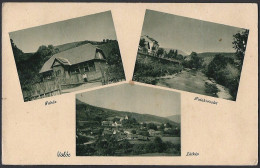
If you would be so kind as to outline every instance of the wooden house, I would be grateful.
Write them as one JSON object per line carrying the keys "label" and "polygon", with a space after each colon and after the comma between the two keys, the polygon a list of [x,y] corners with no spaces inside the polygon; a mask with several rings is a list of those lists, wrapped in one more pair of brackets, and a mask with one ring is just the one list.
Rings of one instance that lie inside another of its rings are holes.
{"label": "wooden house", "polygon": [[147,35],[142,35],[144,36],[140,36],[142,37],[140,38],[145,40],[145,47],[150,54],[152,53],[154,54],[155,52],[156,54],[159,48],[159,44],[157,40],[156,42],[156,40],[152,38]]}
{"label": "wooden house", "polygon": [[54,78],[59,79],[65,83],[80,83],[84,82],[84,75],[86,75],[88,81],[101,79],[104,75],[106,64],[106,58],[102,50],[96,46],[89,43],[74,48],[63,51],[54,55],[48,60],[44,64],[39,73],[43,74],[43,81],[47,81]]}

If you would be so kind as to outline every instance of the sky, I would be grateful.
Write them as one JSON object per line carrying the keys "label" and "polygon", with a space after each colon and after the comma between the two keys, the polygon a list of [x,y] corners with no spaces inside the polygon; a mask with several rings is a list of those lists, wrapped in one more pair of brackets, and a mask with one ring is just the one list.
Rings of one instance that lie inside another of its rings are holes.
{"label": "sky", "polygon": [[232,45],[233,39],[233,35],[240,31],[243,31],[244,29],[213,23],[189,18],[155,11],[150,10],[146,10],[142,31],[142,35],[147,35],[153,38],[159,42],[160,47],[178,49],[183,51],[189,54],[193,51],[198,53],[207,52],[235,52]]}
{"label": "sky", "polygon": [[32,52],[36,52],[40,45],[47,45],[51,44],[55,46],[58,45],[73,42],[87,40],[97,41],[101,41],[104,39],[109,39],[116,40],[116,35],[113,21],[111,11],[110,11],[100,13],[81,17],[44,25],[17,31],[9,33],[10,37],[14,41],[15,45],[25,53]]}
{"label": "sky", "polygon": [[95,106],[121,111],[135,112],[137,113],[144,114],[157,115],[155,116],[165,117],[175,115],[180,115],[180,93],[164,90],[142,86],[126,84],[121,84],[123,85],[118,85],[101,89],[90,91],[83,93],[76,94],[76,98],[81,101]]}

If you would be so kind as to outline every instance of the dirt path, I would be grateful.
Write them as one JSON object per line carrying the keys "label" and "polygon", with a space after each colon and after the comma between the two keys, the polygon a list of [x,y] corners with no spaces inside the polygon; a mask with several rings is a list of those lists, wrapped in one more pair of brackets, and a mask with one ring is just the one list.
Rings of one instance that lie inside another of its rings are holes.
{"label": "dirt path", "polygon": [[62,93],[68,93],[80,90],[82,90],[95,87],[100,86],[102,86],[102,83],[100,82],[97,82],[93,83],[86,83],[74,88],[73,88],[62,90]]}
{"label": "dirt path", "polygon": [[223,86],[218,84],[216,84],[217,88],[220,90],[217,94],[218,97],[221,98],[229,100],[232,100],[232,96],[230,95],[228,90]]}
{"label": "dirt path", "polygon": [[[190,70],[191,71],[183,70],[182,72],[177,74],[159,78],[157,84],[155,85],[162,86],[176,89],[205,95],[210,96],[214,96],[213,94],[207,93],[204,91],[206,90],[205,86],[205,82],[208,82],[209,80],[207,76],[205,76],[205,74],[200,71]],[[223,86],[215,83],[215,81],[212,82],[216,84],[216,85],[220,91],[216,94],[219,98],[228,99],[232,99],[232,98],[227,89]]]}

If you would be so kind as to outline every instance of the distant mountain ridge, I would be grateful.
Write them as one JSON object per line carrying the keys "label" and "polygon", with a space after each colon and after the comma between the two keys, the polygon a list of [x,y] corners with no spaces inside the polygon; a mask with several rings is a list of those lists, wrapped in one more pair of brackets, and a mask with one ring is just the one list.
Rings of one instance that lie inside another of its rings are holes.
{"label": "distant mountain ridge", "polygon": [[178,49],[168,48],[163,48],[167,53],[171,50],[175,50],[173,51],[177,50],[178,54],[180,54],[184,56],[190,55],[188,54],[187,53],[183,51]]}
{"label": "distant mountain ridge", "polygon": [[224,56],[225,57],[229,57],[236,58],[235,55],[235,53],[221,52],[205,52],[203,53],[198,53],[198,57],[199,57],[203,58],[204,62],[204,64],[208,65],[213,59],[215,56],[215,55],[220,54]]}
{"label": "distant mountain ridge", "polygon": [[117,116],[122,117],[126,116],[135,118],[138,122],[145,122],[164,123],[169,123],[174,126],[179,127],[180,127],[180,124],[166,118],[148,114],[141,114],[132,112],[120,111],[103,108],[90,105],[81,101],[77,99],[76,100],[76,109],[77,121],[84,121],[89,119],[91,120],[96,117],[102,117],[103,120],[106,120],[106,118],[111,117],[115,117]]}
{"label": "distant mountain ridge", "polygon": [[221,54],[227,56],[234,56],[235,55],[235,51],[234,53],[230,52],[204,52],[202,53],[198,53],[197,52],[198,56],[203,57],[208,57],[215,56],[217,54]]}
{"label": "distant mountain ridge", "polygon": [[171,116],[166,117],[168,118],[168,119],[173,121],[177,123],[181,123],[181,116],[179,115],[173,115]]}
{"label": "distant mountain ridge", "polygon": [[[202,53],[197,53],[198,57],[202,58],[204,60],[204,64],[208,65],[213,59],[215,56],[215,55],[220,54],[224,56],[225,57],[231,57],[235,59],[236,59],[235,54],[236,53],[228,52],[204,52]],[[185,57],[185,60],[188,60],[186,61],[190,60],[190,55],[189,55]]]}

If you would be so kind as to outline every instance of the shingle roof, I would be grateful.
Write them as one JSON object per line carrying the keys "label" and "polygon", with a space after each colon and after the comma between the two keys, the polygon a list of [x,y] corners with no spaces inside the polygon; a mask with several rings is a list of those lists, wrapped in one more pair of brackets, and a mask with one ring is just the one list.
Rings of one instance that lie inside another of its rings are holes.
{"label": "shingle roof", "polygon": [[147,36],[149,35],[144,35],[140,37],[142,38],[146,38],[154,42],[158,43],[158,41],[157,41],[151,37]]}
{"label": "shingle roof", "polygon": [[67,64],[65,63],[70,63],[70,65],[76,64],[87,61],[92,60],[98,58],[95,58],[96,50],[102,50],[97,47],[89,43],[84,45],[83,45],[67,50],[56,54],[52,56],[49,60],[45,62],[39,73],[47,72],[48,71],[52,70],[51,67],[56,57],[59,61],[65,62],[63,63]]}
{"label": "shingle roof", "polygon": [[68,60],[68,59],[63,58],[59,57],[55,59],[58,60],[61,64],[66,65],[71,65],[71,64]]}

